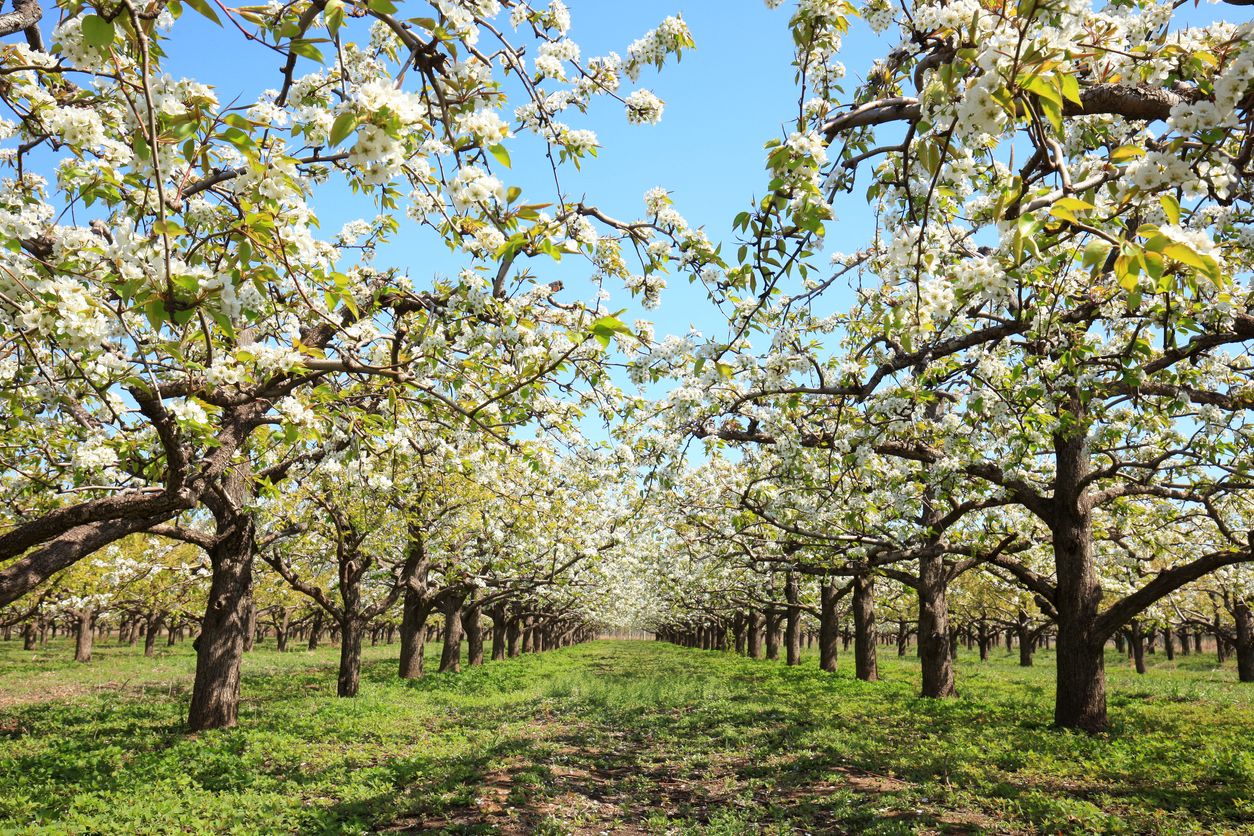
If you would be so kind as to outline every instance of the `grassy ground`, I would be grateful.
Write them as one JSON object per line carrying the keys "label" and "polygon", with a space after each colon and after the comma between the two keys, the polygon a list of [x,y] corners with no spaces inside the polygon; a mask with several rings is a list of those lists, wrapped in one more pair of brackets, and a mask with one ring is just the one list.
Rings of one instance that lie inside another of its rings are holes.
{"label": "grassy ground", "polygon": [[1254,686],[1236,684],[1231,665],[1216,669],[1213,655],[1160,663],[1140,678],[1111,653],[1111,732],[1095,737],[1051,730],[1052,658],[1042,652],[1034,669],[1022,670],[1001,650],[987,663],[960,657],[960,699],[937,702],[918,699],[916,661],[881,653],[883,683],[852,681],[845,658],[836,677],[819,673],[812,655],[799,668],[646,642],[601,642],[405,684],[394,679],[395,647],[367,648],[361,696],[347,701],[334,697],[336,649],[280,655],[264,648],[248,656],[239,729],[188,735],[182,725],[194,661],[187,644],[146,660],[137,649],[98,644],[96,662],[75,666],[69,643],[57,642],[34,654],[0,641],[0,834],[542,834],[815,834],[1018,833],[1254,834]]}

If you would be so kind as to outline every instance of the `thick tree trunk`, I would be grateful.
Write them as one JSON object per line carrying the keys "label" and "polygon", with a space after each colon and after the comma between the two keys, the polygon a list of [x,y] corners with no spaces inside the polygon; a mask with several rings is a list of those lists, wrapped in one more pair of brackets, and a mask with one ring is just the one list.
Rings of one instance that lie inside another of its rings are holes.
{"label": "thick tree trunk", "polygon": [[1162,635],[1164,646],[1164,650],[1167,657],[1168,661],[1174,661],[1175,657],[1174,634],[1169,627],[1162,630]]}
{"label": "thick tree trunk", "polygon": [[337,683],[337,697],[354,697],[358,694],[361,663],[362,641],[367,622],[348,616],[341,624],[340,662]]}
{"label": "thick tree trunk", "polygon": [[463,633],[461,616],[465,593],[459,592],[448,597],[442,609],[445,620],[441,660],[438,672],[460,672],[461,668],[460,662]]}
{"label": "thick tree trunk", "polygon": [[25,651],[32,651],[36,650],[38,633],[33,622],[29,621],[23,625],[23,647]]}
{"label": "thick tree trunk", "polygon": [[980,660],[983,662],[988,662],[993,637],[988,628],[986,619],[982,618],[978,620],[977,629],[977,642],[979,650]]}
{"label": "thick tree trunk", "polygon": [[918,607],[918,655],[921,665],[921,695],[930,698],[946,698],[956,696],[955,677],[949,637],[950,629],[947,596],[948,578],[942,555],[922,557],[919,562]]}
{"label": "thick tree trunk", "polygon": [[1129,643],[1136,672],[1142,675],[1146,673],[1144,633],[1140,621],[1133,618],[1129,623],[1128,628]]}
{"label": "thick tree trunk", "polygon": [[800,611],[797,606],[800,598],[799,581],[795,572],[789,572],[786,579],[785,590],[786,600],[791,605],[787,608],[785,637],[786,653],[786,665],[791,666],[800,665],[801,661]]}
{"label": "thick tree trunk", "polygon": [[216,543],[208,550],[212,569],[211,586],[199,636],[196,641],[197,663],[188,723],[193,731],[232,727],[237,721],[242,659],[252,595],[255,525],[251,513],[231,511],[218,519]]}
{"label": "thick tree trunk", "polygon": [[401,644],[400,648],[399,675],[402,679],[422,678],[424,671],[424,660],[426,623],[432,606],[424,593],[411,588],[406,588],[400,632]]}
{"label": "thick tree trunk", "polygon": [[[1088,497],[1084,495],[1083,481],[1090,472],[1089,453],[1083,430],[1061,430],[1054,437],[1057,471],[1052,525],[1057,584],[1056,590],[1057,630],[1055,725],[1095,732],[1106,730],[1108,724],[1105,692],[1104,647],[1107,636],[1096,636],[1094,628],[1103,596],[1092,552],[1092,524]],[[1073,404],[1078,415],[1083,410],[1076,397]]]}
{"label": "thick tree trunk", "polygon": [[154,657],[156,640],[160,632],[164,619],[164,612],[153,612],[148,615],[146,627],[145,638],[144,653],[145,657]]}
{"label": "thick tree trunk", "polygon": [[1190,635],[1187,629],[1182,627],[1178,632],[1178,636],[1180,643],[1180,652],[1182,656],[1187,656],[1191,654],[1190,641]]}
{"label": "thick tree trunk", "polygon": [[1017,636],[1019,644],[1020,667],[1029,667],[1033,666],[1034,639],[1032,633],[1028,614],[1025,609],[1019,608],[1017,618]]}
{"label": "thick tree trunk", "polygon": [[276,650],[281,653],[286,652],[290,629],[290,610],[284,608],[282,612],[282,617],[275,627],[276,633]]}
{"label": "thick tree trunk", "polygon": [[507,648],[507,654],[509,658],[516,658],[521,655],[522,625],[522,617],[516,613],[509,617],[506,628]]}
{"label": "thick tree trunk", "polygon": [[855,660],[855,675],[859,680],[871,682],[878,681],[878,672],[876,650],[876,631],[874,589],[874,577],[869,575],[859,575],[854,581],[852,609],[855,623],[854,650]]}
{"label": "thick tree trunk", "polygon": [[244,641],[243,650],[245,653],[252,652],[255,646],[257,629],[257,609],[255,601],[250,595],[250,600],[247,613],[247,623]]}
{"label": "thick tree trunk", "polygon": [[766,658],[776,662],[779,658],[779,646],[780,642],[779,627],[781,618],[773,604],[765,608],[765,625]]}
{"label": "thick tree trunk", "polygon": [[746,631],[747,619],[744,611],[737,611],[733,617],[732,628],[734,639],[734,644],[735,654],[743,656],[746,652]]}
{"label": "thick tree trunk", "polygon": [[481,666],[484,661],[484,647],[482,627],[482,608],[478,601],[478,589],[472,591],[462,616],[463,628],[467,640],[468,660],[468,666]]}
{"label": "thick tree trunk", "polygon": [[491,660],[496,661],[502,661],[506,659],[507,653],[507,608],[503,601],[494,606],[492,613],[493,624],[492,629],[492,639]]}
{"label": "thick tree trunk", "polygon": [[317,650],[321,636],[322,631],[323,619],[322,611],[318,609],[312,618],[307,645],[307,650],[312,651]]}
{"label": "thick tree trunk", "polygon": [[76,633],[76,645],[75,662],[86,663],[90,662],[93,648],[95,620],[95,610],[90,607],[84,607],[78,614]]}
{"label": "thick tree trunk", "polygon": [[751,608],[747,612],[747,639],[748,657],[758,659],[762,657],[761,636],[761,629],[759,616],[757,610]]}
{"label": "thick tree trunk", "polygon": [[821,607],[819,641],[820,660],[819,665],[821,670],[834,673],[837,669],[838,658],[839,622],[836,582],[830,579],[824,579],[821,589]]}
{"label": "thick tree trunk", "polygon": [[1254,683],[1254,618],[1249,599],[1239,598],[1234,605],[1234,615],[1236,624],[1235,633],[1236,640],[1235,653],[1237,658],[1238,674],[1239,681],[1243,683]]}

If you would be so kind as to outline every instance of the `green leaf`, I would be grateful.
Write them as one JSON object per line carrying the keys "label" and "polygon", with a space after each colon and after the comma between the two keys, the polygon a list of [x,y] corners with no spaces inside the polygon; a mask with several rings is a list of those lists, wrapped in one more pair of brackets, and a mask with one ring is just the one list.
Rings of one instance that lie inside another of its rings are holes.
{"label": "green leaf", "polygon": [[509,153],[502,145],[498,144],[489,147],[488,150],[501,164],[508,168],[512,167]]}
{"label": "green leaf", "polygon": [[185,0],[186,3],[198,12],[220,26],[222,25],[220,20],[216,13],[206,0]]}
{"label": "green leaf", "polygon": [[97,15],[89,15],[82,20],[82,31],[84,39],[88,45],[100,50],[108,49],[113,43],[115,36],[115,28],[113,23]]}
{"label": "green leaf", "polygon": [[508,187],[507,196],[507,205],[512,203],[520,197],[522,193],[522,188],[515,186]]}
{"label": "green leaf", "polygon": [[1082,265],[1085,267],[1099,267],[1104,264],[1108,256],[1110,249],[1110,244],[1101,240],[1094,240],[1089,242],[1085,248]]}
{"label": "green leaf", "polygon": [[1111,154],[1111,161],[1116,163],[1128,161],[1134,158],[1143,156],[1147,153],[1145,149],[1136,145],[1124,145],[1115,149]]}
{"label": "green leaf", "polygon": [[1174,225],[1179,225],[1181,212],[1179,203],[1173,195],[1165,193],[1159,196],[1160,204],[1167,215],[1170,222]]}
{"label": "green leaf", "polygon": [[324,19],[329,33],[333,36],[337,34],[343,23],[344,17],[344,6],[342,0],[328,0],[323,10]]}
{"label": "green leaf", "polygon": [[290,42],[290,48],[292,52],[299,56],[304,57],[317,62],[321,64],[325,64],[325,60],[321,52],[314,46],[312,41],[305,39],[295,39]]}
{"label": "green leaf", "polygon": [[331,146],[338,146],[348,135],[354,131],[360,122],[359,118],[355,113],[347,112],[337,117],[333,124],[330,134],[330,142]]}
{"label": "green leaf", "polygon": [[715,367],[724,380],[729,380],[733,377],[734,371],[731,365],[720,362],[716,362]]}
{"label": "green leaf", "polygon": [[388,0],[369,0],[368,6],[371,10],[385,14],[394,14],[398,11],[398,7]]}

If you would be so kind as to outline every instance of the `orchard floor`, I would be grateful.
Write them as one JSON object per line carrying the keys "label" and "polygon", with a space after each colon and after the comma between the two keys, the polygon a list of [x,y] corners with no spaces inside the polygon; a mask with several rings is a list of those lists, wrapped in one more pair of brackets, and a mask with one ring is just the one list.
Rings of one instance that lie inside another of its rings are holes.
{"label": "orchard floor", "polygon": [[0,834],[579,834],[977,834],[1254,834],[1254,685],[1237,684],[1231,664],[1216,668],[1213,655],[1179,658],[1138,677],[1112,651],[1109,663],[1112,731],[1094,736],[1051,730],[1052,657],[1042,652],[1030,670],[1000,649],[988,663],[960,655],[960,698],[933,702],[917,698],[917,662],[881,649],[882,683],[853,681],[845,657],[836,676],[820,673],[811,654],[800,668],[647,642],[600,642],[406,683],[394,678],[396,647],[367,648],[361,696],[335,698],[336,650],[278,654],[264,647],[248,655],[239,728],[189,735],[182,725],[195,658],[185,643],[146,660],[139,649],[100,644],[90,665],[74,665],[70,643],[59,640],[32,654],[15,641],[0,643]]}

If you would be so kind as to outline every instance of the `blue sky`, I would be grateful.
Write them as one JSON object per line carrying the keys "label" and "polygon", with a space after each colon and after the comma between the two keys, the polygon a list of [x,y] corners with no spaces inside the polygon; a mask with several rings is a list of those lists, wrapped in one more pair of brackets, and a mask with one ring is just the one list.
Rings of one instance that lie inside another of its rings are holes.
{"label": "blue sky", "polygon": [[[584,115],[569,111],[566,120],[573,127],[595,130],[601,146],[598,159],[588,161],[578,173],[568,164],[562,172],[562,187],[575,199],[583,195],[613,217],[632,220],[643,214],[643,192],[658,185],[668,189],[683,216],[733,252],[732,218],[765,190],[763,143],[787,130],[782,126],[798,109],[787,6],[770,11],[761,0],[710,1],[650,0],[622,3],[599,0],[567,0],[573,21],[569,37],[579,44],[584,58],[615,51],[625,56],[628,45],[672,14],[682,14],[698,47],[658,72],[648,67],[638,82],[667,102],[660,125],[628,125],[621,105],[612,100],[599,101]],[[167,49],[166,71],[214,85],[224,104],[240,94],[240,103],[252,103],[261,90],[280,86],[277,55],[245,40],[231,28],[224,32],[186,8]],[[626,319],[641,317],[656,322],[658,336],[697,329],[712,337],[722,332],[723,318],[707,303],[703,289],[673,275],[659,310],[644,312],[620,291],[608,302],[612,310],[627,307]],[[375,265],[406,264],[417,286],[425,285],[433,273],[456,274],[466,257],[449,253],[433,234],[418,232],[408,220],[394,247],[379,250]],[[554,191],[548,164],[530,165],[526,149],[539,149],[539,143],[511,144],[514,170],[497,173],[509,185],[521,185],[529,202],[549,202]],[[836,206],[839,222],[828,227],[831,248],[852,251],[865,244],[873,228],[860,195],[855,193]],[[327,234],[334,234],[346,221],[375,214],[368,201],[343,189],[322,189],[312,199]],[[568,296],[592,297],[587,263],[569,256],[560,266],[535,260],[531,267],[541,281],[563,280]],[[850,73],[850,92],[859,73],[885,51],[885,43],[856,21],[842,57]],[[828,309],[849,307],[849,293],[828,294]],[[314,63],[303,60],[297,74],[314,71]],[[226,43],[226,49],[205,49],[207,42]]]}

